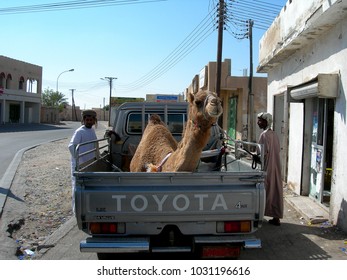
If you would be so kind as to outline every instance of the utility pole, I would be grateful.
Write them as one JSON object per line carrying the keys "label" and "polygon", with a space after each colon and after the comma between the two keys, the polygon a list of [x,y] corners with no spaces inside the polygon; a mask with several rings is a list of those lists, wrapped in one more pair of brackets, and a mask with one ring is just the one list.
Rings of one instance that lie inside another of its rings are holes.
{"label": "utility pole", "polygon": [[104,116],[103,120],[105,121],[105,98],[103,98],[103,106]]}
{"label": "utility pole", "polygon": [[75,115],[75,121],[77,121],[77,117],[75,105],[74,98],[74,93],[75,89],[70,89],[72,93],[72,111],[71,120],[73,120],[73,115]]}
{"label": "utility pole", "polygon": [[248,36],[250,44],[250,70],[248,88],[249,108],[249,114],[248,114],[250,119],[249,124],[249,139],[247,139],[251,142],[255,142],[254,135],[254,104],[253,81],[253,37],[252,33],[253,23],[254,23],[250,18],[248,21]]}
{"label": "utility pole", "polygon": [[217,61],[216,80],[216,93],[219,98],[220,95],[221,80],[222,60],[222,55],[223,35],[224,23],[225,5],[224,0],[219,0],[218,22],[218,38],[217,57]]}
{"label": "utility pole", "polygon": [[118,79],[115,77],[105,77],[104,79],[102,78],[103,80],[107,80],[109,83],[110,90],[109,97],[109,120],[108,125],[111,126],[111,104],[112,88],[113,80]]}

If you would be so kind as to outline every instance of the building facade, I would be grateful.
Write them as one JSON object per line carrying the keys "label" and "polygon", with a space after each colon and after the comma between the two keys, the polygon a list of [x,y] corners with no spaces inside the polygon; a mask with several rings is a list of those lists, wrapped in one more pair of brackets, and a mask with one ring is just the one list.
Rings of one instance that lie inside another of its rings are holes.
{"label": "building facade", "polygon": [[[251,88],[248,77],[231,76],[231,59],[225,59],[222,63],[220,94],[223,104],[222,127],[227,133],[229,137],[235,139],[256,142],[261,132],[257,126],[257,114],[266,110],[267,102],[267,78],[263,77],[253,77]],[[217,62],[209,62],[193,79],[191,83],[186,90],[186,93],[195,93],[200,89],[208,90],[216,92],[216,76]]]}
{"label": "building facade", "polygon": [[11,123],[40,123],[41,98],[42,78],[42,67],[3,56],[0,55],[0,124]]}
{"label": "building facade", "polygon": [[[81,121],[81,117],[82,111],[79,106],[72,106],[68,104],[67,104],[61,112],[59,112],[59,121]],[[93,110],[95,110],[97,112],[98,120],[105,120],[101,118],[103,117],[102,110],[99,108],[95,109],[94,107]],[[41,118],[41,122],[43,122],[42,116]],[[52,121],[54,121],[53,117],[52,119],[51,117]]]}
{"label": "building facade", "polygon": [[347,140],[347,117],[346,100],[347,78],[347,0],[311,0],[301,1],[289,0],[260,41],[258,72],[268,73],[268,110],[274,114],[274,128],[281,137],[282,153],[282,171],[284,179],[297,195],[308,196],[329,212],[330,221],[347,231],[347,189],[345,176],[347,168],[345,144]]}

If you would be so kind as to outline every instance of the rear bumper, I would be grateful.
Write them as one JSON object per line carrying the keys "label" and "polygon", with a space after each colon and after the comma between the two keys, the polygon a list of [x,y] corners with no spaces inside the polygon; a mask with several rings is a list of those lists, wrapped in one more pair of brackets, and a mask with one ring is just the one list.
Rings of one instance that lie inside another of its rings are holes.
{"label": "rear bumper", "polygon": [[146,252],[150,252],[150,243],[149,238],[96,238],[90,237],[85,240],[80,242],[80,251],[83,252],[109,253],[127,253]]}
{"label": "rear bumper", "polygon": [[261,248],[261,240],[256,238],[252,236],[220,236],[219,237],[213,236],[199,236],[194,238],[195,242],[195,243],[200,244],[215,244],[213,245],[222,244],[240,244],[244,248]]}
{"label": "rear bumper", "polygon": [[[80,251],[83,252],[110,253],[125,253],[158,252],[192,252],[194,246],[176,247],[178,246],[166,247],[151,247],[149,237],[144,237],[140,238],[136,237],[132,238],[131,237],[121,238],[100,238],[90,237],[80,243]],[[244,248],[261,248],[261,240],[254,238],[251,236],[198,236],[193,238],[195,245],[200,246],[210,245],[219,246],[224,244],[227,245],[238,245]]]}

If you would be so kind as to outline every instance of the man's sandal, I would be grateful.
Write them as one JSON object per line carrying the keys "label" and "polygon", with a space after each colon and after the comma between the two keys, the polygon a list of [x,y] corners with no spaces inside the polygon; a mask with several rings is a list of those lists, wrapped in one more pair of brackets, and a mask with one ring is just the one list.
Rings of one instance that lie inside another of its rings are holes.
{"label": "man's sandal", "polygon": [[269,223],[276,226],[280,226],[281,224],[279,219],[276,219],[274,218],[268,221],[268,223]]}

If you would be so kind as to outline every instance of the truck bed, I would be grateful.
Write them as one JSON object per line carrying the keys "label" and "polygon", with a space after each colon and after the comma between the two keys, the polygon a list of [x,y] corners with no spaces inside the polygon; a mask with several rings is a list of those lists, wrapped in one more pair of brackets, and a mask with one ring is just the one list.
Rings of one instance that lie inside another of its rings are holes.
{"label": "truck bed", "polygon": [[[74,173],[76,180],[75,198],[77,223],[79,228],[92,236],[80,244],[81,251],[110,253],[119,252],[153,252],[157,250],[179,250],[183,248],[193,251],[197,244],[229,244],[236,243],[245,247],[260,247],[260,242],[254,238],[252,234],[261,227],[264,211],[265,200],[264,179],[265,173],[260,168],[252,169],[250,161],[240,158],[236,159],[233,154],[227,155],[224,168],[219,171],[211,171],[212,163],[201,163],[195,172],[170,172],[148,173],[123,172],[109,161],[108,153],[101,152],[96,160],[79,167]],[[97,224],[101,226],[114,223],[117,230],[114,234],[92,233],[91,226]],[[241,226],[236,230],[226,230],[227,226],[235,224],[240,225],[247,225],[245,230]],[[185,246],[178,246],[175,242],[171,244],[168,240],[178,240],[185,240]],[[163,234],[167,237],[161,245],[157,245],[157,240],[161,240]]]}

